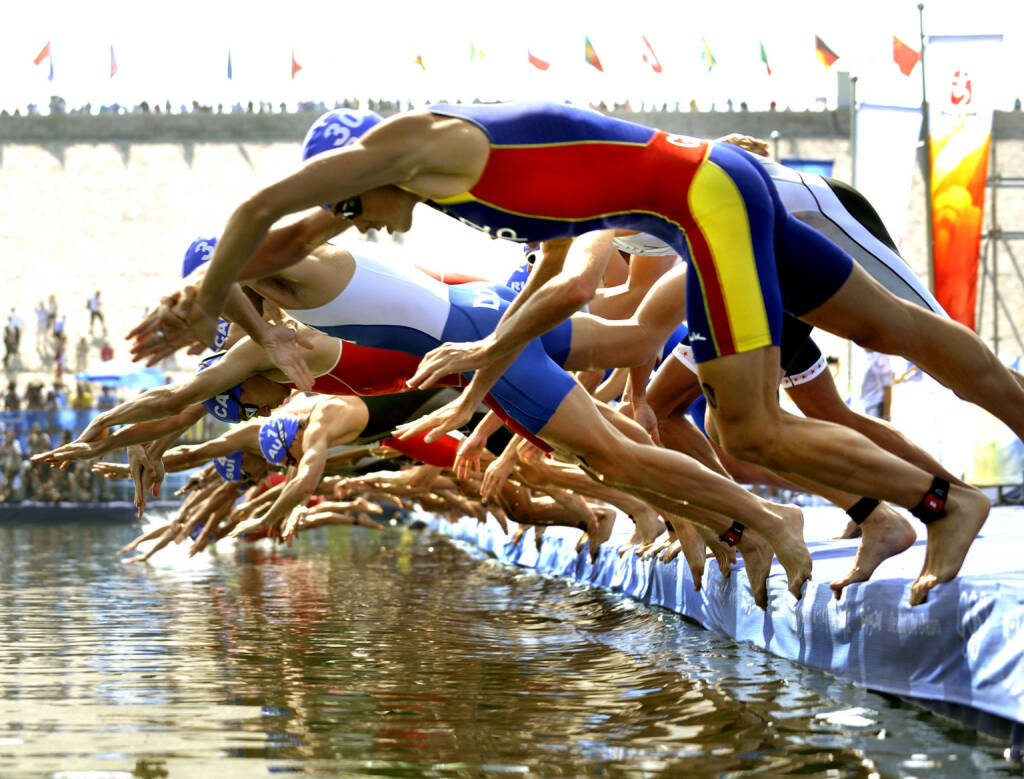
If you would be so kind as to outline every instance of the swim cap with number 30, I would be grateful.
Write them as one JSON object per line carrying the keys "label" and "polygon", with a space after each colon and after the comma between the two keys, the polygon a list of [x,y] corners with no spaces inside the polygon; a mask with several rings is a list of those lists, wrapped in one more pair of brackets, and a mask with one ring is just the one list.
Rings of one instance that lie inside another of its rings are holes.
{"label": "swim cap with number 30", "polygon": [[346,108],[331,110],[320,116],[309,129],[303,143],[303,160],[324,152],[344,147],[356,141],[370,129],[381,122],[383,118],[374,111]]}

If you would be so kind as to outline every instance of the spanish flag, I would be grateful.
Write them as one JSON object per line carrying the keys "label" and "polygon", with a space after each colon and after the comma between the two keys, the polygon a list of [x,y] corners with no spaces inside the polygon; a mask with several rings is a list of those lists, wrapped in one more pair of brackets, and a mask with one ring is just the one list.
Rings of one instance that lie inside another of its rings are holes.
{"label": "spanish flag", "polygon": [[829,68],[838,60],[839,56],[824,43],[820,37],[815,36],[815,47],[817,56],[825,68]]}
{"label": "spanish flag", "polygon": [[599,71],[603,72],[603,67],[588,36],[585,36],[585,59],[587,63],[595,68]]}

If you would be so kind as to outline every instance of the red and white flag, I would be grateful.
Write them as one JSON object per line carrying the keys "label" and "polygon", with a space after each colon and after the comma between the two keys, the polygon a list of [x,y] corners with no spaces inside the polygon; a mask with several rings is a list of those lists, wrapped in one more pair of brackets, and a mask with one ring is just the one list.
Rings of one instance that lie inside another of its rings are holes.
{"label": "red and white flag", "polygon": [[643,49],[642,57],[644,62],[649,65],[654,72],[660,74],[662,71],[662,66],[651,45],[645,35],[642,35]]}

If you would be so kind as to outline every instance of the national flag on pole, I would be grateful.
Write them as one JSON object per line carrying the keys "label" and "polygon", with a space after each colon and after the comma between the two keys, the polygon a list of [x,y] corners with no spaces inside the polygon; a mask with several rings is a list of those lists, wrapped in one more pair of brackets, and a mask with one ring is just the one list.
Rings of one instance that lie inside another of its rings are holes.
{"label": "national flag on pole", "polygon": [[603,72],[603,67],[589,38],[589,36],[585,36],[585,61],[599,71]]}
{"label": "national flag on pole", "polygon": [[49,69],[48,80],[53,81],[54,75],[53,62],[50,43],[49,40],[34,59],[33,62],[37,67],[45,59],[49,60]]}
{"label": "national flag on pole", "polygon": [[815,48],[817,56],[825,68],[830,68],[840,57],[824,43],[820,37],[815,36]]}
{"label": "national flag on pole", "polygon": [[705,64],[709,74],[717,64],[717,61],[714,56],[706,39],[702,36],[701,41],[702,45],[701,58]]}
{"label": "national flag on pole", "polygon": [[292,49],[291,54],[291,77],[293,81],[297,73],[302,70],[302,66],[297,62],[295,56],[294,49]]}
{"label": "national flag on pole", "polygon": [[772,69],[771,69],[763,42],[764,41],[759,41],[760,51],[760,60],[764,65],[766,67],[767,75],[772,75]]}
{"label": "national flag on pole", "polygon": [[422,70],[426,70],[425,64],[421,55],[417,55],[415,59],[415,64],[419,66]]}
{"label": "national flag on pole", "polygon": [[549,62],[534,55],[530,49],[528,49],[528,63],[540,70],[545,71],[550,67],[550,62]]}
{"label": "national flag on pole", "polygon": [[118,68],[115,56],[114,49],[112,45],[110,45],[110,73],[109,77],[112,79],[118,71]]}
{"label": "national flag on pole", "polygon": [[643,49],[643,61],[649,65],[655,73],[662,73],[662,66],[651,45],[645,35],[642,35]]}
{"label": "national flag on pole", "polygon": [[227,62],[227,79],[233,80],[233,72],[231,52],[230,47],[228,51]]}
{"label": "national flag on pole", "polygon": [[42,61],[50,56],[50,42],[48,41],[38,54],[33,61],[34,65],[38,66]]}
{"label": "national flag on pole", "polygon": [[909,76],[921,58],[920,52],[914,49],[900,40],[896,35],[893,35],[893,58],[899,69],[903,75]]}

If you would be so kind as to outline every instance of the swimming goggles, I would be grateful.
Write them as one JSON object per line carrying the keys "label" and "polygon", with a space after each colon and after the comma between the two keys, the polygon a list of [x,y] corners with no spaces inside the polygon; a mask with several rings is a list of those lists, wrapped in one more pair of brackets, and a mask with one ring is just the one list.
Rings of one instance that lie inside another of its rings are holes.
{"label": "swimming goggles", "polygon": [[362,214],[363,209],[360,196],[356,195],[345,200],[337,204],[334,208],[334,213],[350,221]]}

